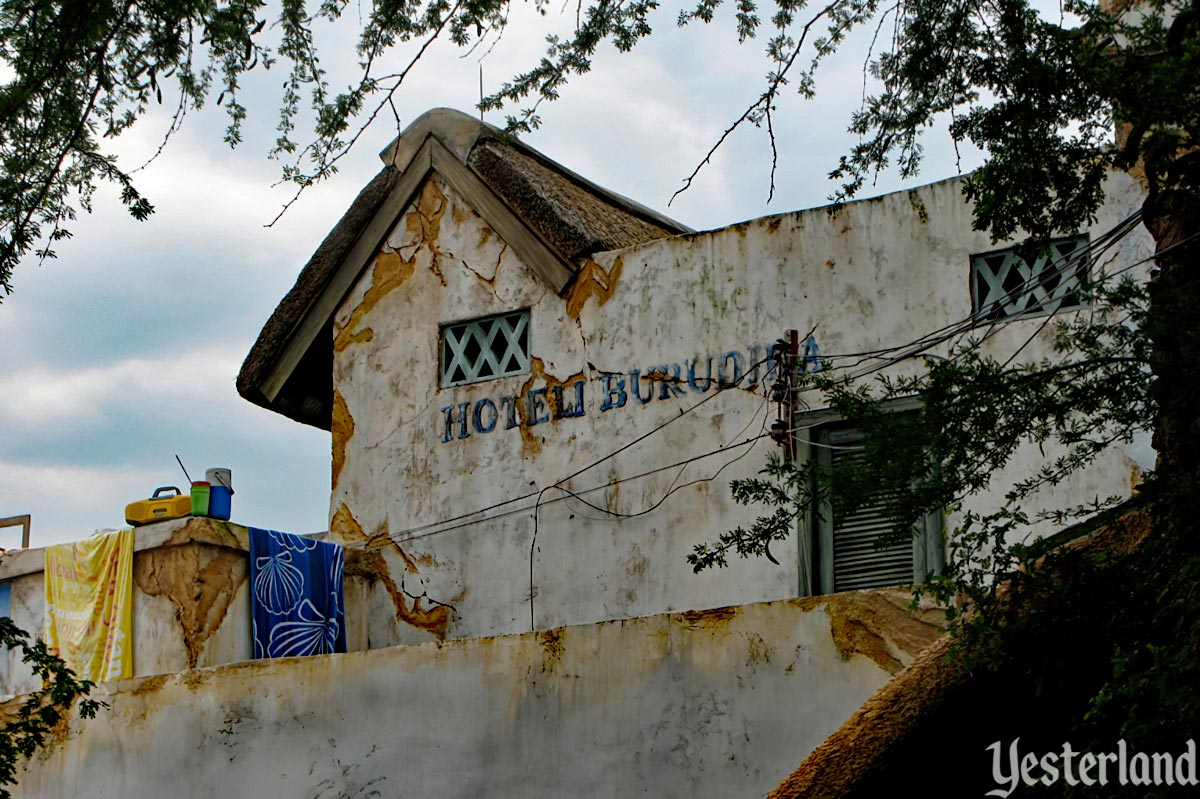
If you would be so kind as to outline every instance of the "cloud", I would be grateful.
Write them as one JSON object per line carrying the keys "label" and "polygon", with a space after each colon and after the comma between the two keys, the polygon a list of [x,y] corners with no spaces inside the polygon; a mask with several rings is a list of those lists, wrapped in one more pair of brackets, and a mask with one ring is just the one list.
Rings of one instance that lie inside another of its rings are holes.
{"label": "cloud", "polygon": [[87,425],[111,412],[114,405],[133,405],[140,408],[163,408],[197,400],[201,397],[215,397],[223,405],[244,404],[232,390],[213,392],[216,385],[231,387],[240,363],[233,355],[234,349],[229,345],[222,347],[211,346],[153,357],[124,358],[108,365],[67,371],[45,368],[34,368],[0,375],[0,395],[6,399],[0,409],[0,424],[19,427],[30,432],[53,425],[58,428]]}
{"label": "cloud", "polygon": [[[5,477],[0,483],[0,507],[12,514],[31,513],[31,545],[38,546],[86,537],[98,529],[124,526],[122,497],[129,496],[132,502],[142,491],[131,487],[149,485],[154,475],[148,470],[131,467],[92,468],[66,465],[48,465],[0,460],[0,471]],[[10,539],[4,538],[2,543],[12,546]]]}

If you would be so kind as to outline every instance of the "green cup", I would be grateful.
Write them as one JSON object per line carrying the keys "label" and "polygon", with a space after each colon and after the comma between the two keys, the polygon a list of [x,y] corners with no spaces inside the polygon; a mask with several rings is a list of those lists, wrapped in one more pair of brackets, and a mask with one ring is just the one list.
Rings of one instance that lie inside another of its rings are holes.
{"label": "green cup", "polygon": [[194,481],[191,485],[191,515],[201,517],[208,516],[211,490],[211,483],[204,481]]}

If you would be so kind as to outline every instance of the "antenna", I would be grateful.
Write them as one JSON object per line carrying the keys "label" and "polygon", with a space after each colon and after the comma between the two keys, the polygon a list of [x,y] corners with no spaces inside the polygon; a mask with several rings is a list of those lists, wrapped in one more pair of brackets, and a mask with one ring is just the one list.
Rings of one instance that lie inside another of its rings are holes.
{"label": "antenna", "polygon": [[193,482],[192,481],[178,454],[176,454],[175,457],[180,466],[184,473],[189,485]]}

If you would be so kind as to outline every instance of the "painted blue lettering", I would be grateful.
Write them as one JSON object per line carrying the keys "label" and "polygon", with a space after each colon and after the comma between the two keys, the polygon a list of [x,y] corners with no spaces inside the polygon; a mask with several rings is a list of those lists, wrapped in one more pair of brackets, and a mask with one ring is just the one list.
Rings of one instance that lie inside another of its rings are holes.
{"label": "painted blue lettering", "polygon": [[[656,368],[655,372],[660,376],[661,386],[659,398],[661,400],[669,399],[673,396],[681,396],[685,393],[679,385],[682,381],[681,376],[681,366],[676,363],[669,366],[664,366]],[[670,371],[670,377],[667,376]]]}
{"label": "painted blue lettering", "polygon": [[[460,424],[460,431],[457,438],[462,439],[470,435],[468,424],[468,412],[470,408],[470,402],[465,402],[455,406],[447,406],[441,409],[444,416],[444,434],[442,439],[443,443],[448,442],[453,438],[452,429],[455,424]],[[460,415],[458,419],[454,418],[456,409]]]}
{"label": "painted blue lettering", "polygon": [[[484,398],[475,403],[473,414],[473,420],[475,431],[482,434],[490,433],[496,426],[498,420],[499,414],[495,404],[490,398]],[[483,422],[483,418],[485,409],[490,413],[490,419],[487,423]]]}
{"label": "painted blue lettering", "polygon": [[752,343],[749,347],[749,360],[752,365],[746,385],[747,388],[752,388],[758,386],[762,355],[762,349],[760,345]]}
{"label": "painted blue lettering", "polygon": [[549,410],[546,404],[546,394],[547,390],[544,386],[540,388],[532,389],[527,393],[527,398],[529,413],[529,420],[528,425],[532,426],[546,422],[550,420]]}
{"label": "painted blue lettering", "polygon": [[701,393],[705,392],[711,387],[712,379],[712,357],[706,358],[707,368],[706,377],[701,388],[696,377],[696,360],[694,359],[688,362],[688,385],[694,392]]}
{"label": "painted blue lettering", "polygon": [[506,412],[506,420],[505,429],[511,429],[518,426],[519,422],[517,416],[517,403],[518,397],[514,395],[502,397],[500,401],[500,408]]}
{"label": "painted blue lettering", "polygon": [[554,386],[554,398],[555,414],[557,418],[571,418],[585,415],[586,409],[584,401],[584,394],[585,380],[579,380],[572,384],[575,391],[574,403],[566,402],[564,398],[564,386]]}
{"label": "painted blue lettering", "polygon": [[[730,351],[721,356],[720,365],[718,371],[718,380],[721,386],[725,387],[738,384],[740,382],[745,370],[745,365],[744,358],[741,352],[737,351]],[[726,367],[731,360],[733,365],[732,374],[732,378],[729,377]]]}
{"label": "painted blue lettering", "polygon": [[803,362],[805,371],[812,372],[818,372],[822,370],[823,366],[820,355],[820,351],[816,341],[813,335],[809,335],[805,341],[803,353]]}
{"label": "painted blue lettering", "polygon": [[629,372],[630,380],[630,389],[634,396],[640,404],[645,404],[654,398],[653,369],[647,375],[647,380],[650,389],[647,395],[643,397],[640,390],[641,380],[641,374],[640,370],[632,370]]}
{"label": "painted blue lettering", "polygon": [[627,396],[624,377],[610,374],[603,374],[598,378],[604,382],[605,397],[600,407],[601,412],[607,411],[613,408],[621,408],[626,404]]}

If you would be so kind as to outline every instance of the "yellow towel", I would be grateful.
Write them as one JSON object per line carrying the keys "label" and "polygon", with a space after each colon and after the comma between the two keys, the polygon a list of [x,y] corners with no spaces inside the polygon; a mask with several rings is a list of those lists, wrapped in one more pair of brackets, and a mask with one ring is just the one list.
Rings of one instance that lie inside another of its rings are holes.
{"label": "yellow towel", "polygon": [[46,548],[44,639],[49,649],[59,655],[79,678],[100,682],[132,676],[132,573],[134,534],[131,528],[75,542]]}

